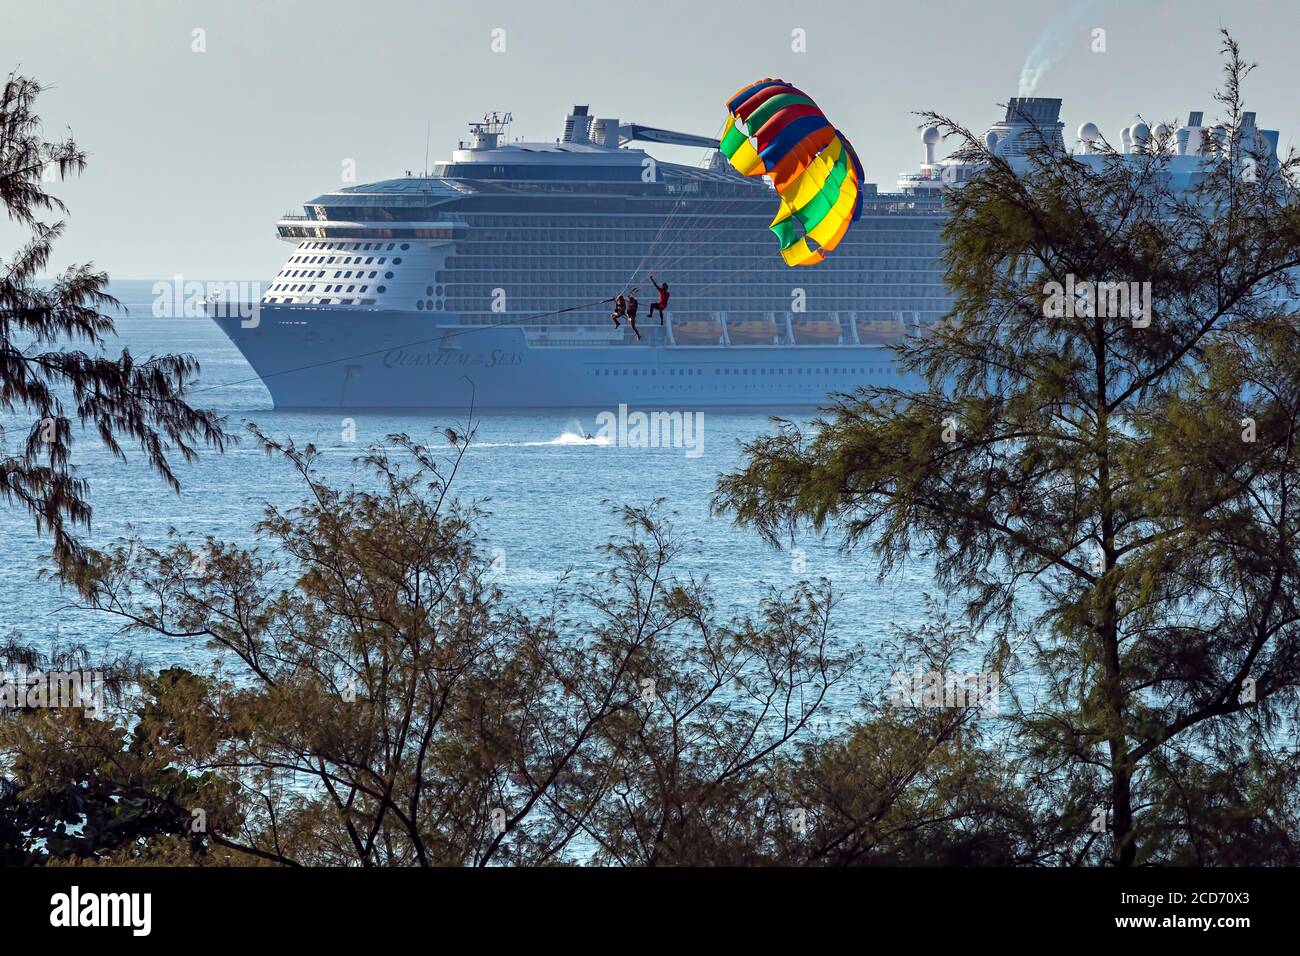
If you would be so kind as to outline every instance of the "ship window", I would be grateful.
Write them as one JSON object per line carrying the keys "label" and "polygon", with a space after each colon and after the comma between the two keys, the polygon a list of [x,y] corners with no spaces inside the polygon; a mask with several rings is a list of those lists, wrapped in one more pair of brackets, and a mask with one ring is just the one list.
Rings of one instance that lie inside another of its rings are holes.
{"label": "ship window", "polygon": [[409,244],[404,242],[401,246],[401,250],[405,251],[409,249]]}
{"label": "ship window", "polygon": [[355,285],[349,285],[346,291],[350,293],[351,292],[355,291]]}
{"label": "ship window", "polygon": [[417,310],[423,310],[424,306],[423,300],[417,300],[416,305]]}
{"label": "ship window", "polygon": [[394,265],[398,265],[402,263],[402,258],[400,257],[396,257],[392,260]]}
{"label": "ship window", "polygon": [[386,292],[386,287],[383,285],[379,285],[377,288],[377,292],[382,294],[382,293]]}
{"label": "ship window", "polygon": [[388,279],[392,279],[394,275],[393,272],[389,271],[385,273],[385,278]]}
{"label": "ship window", "polygon": [[427,286],[426,289],[426,295],[431,296],[434,294],[434,290],[433,286]]}

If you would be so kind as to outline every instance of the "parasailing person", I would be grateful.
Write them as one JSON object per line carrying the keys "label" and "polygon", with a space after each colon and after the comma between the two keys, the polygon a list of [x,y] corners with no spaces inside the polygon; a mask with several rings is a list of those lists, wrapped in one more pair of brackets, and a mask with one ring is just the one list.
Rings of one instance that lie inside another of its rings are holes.
{"label": "parasailing person", "polygon": [[626,306],[626,314],[631,328],[636,335],[638,341],[640,341],[641,337],[636,324],[637,314],[639,307],[639,302],[635,296],[635,288],[628,294]]}
{"label": "parasailing person", "polygon": [[657,307],[659,311],[662,325],[665,317],[665,310],[669,300],[670,296],[668,283],[659,284],[651,274],[650,278],[652,283],[655,287],[659,294],[657,302],[650,305],[649,316],[652,320]]}

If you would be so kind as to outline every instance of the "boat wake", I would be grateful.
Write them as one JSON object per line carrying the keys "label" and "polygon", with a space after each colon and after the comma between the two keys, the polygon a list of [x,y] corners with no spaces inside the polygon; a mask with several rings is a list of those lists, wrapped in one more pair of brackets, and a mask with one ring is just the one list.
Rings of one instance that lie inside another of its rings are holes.
{"label": "boat wake", "polygon": [[583,446],[608,446],[612,444],[612,439],[607,436],[589,436],[578,432],[566,431],[559,436],[550,440],[514,442],[475,442],[472,447],[480,448],[531,447]]}

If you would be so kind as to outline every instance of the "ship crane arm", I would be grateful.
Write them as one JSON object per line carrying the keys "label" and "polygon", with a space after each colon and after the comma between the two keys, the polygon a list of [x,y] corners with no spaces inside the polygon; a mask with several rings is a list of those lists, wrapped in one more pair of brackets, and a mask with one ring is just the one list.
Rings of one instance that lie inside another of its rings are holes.
{"label": "ship crane arm", "polygon": [[703,148],[715,150],[719,148],[719,139],[634,124],[619,126],[619,136],[620,144],[635,141],[658,143],[666,145]]}

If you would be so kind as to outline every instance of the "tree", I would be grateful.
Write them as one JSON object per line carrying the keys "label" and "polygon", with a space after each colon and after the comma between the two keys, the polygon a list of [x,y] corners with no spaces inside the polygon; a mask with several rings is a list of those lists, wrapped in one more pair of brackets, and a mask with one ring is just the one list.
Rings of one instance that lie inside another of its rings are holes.
{"label": "tree", "polygon": [[[1050,795],[1042,827],[1059,830],[1061,859],[1129,865],[1163,859],[1232,862],[1232,841],[1248,837],[1259,862],[1294,861],[1296,751],[1285,720],[1294,720],[1300,674],[1297,423],[1300,412],[1300,337],[1294,307],[1300,236],[1294,153],[1275,161],[1243,111],[1241,84],[1251,68],[1226,32],[1222,127],[1208,131],[1205,163],[1193,186],[1182,191],[1172,168],[1173,136],[1155,136],[1147,149],[1119,156],[1105,142],[1091,161],[1069,156],[1044,136],[1014,168],[960,125],[937,113],[925,116],[984,165],[968,186],[948,192],[945,268],[955,304],[943,324],[897,347],[899,362],[928,381],[925,392],[873,387],[842,397],[806,431],[788,422],[747,446],[744,465],[720,480],[714,506],[778,542],[802,527],[841,528],[849,548],[870,548],[884,573],[911,554],[933,561],[940,581],[1018,684],[1011,742],[1018,778]],[[1059,289],[1135,282],[1151,304],[1145,316],[1114,308],[1107,289],[1064,303]]]}
{"label": "tree", "polygon": [[11,73],[0,90],[0,204],[10,219],[30,231],[30,238],[6,263],[0,259],[0,410],[31,418],[20,447],[10,448],[0,427],[0,498],[23,507],[34,517],[37,530],[51,535],[55,560],[61,565],[83,563],[86,554],[73,529],[90,524],[86,482],[76,476],[71,462],[73,443],[72,418],[94,431],[115,456],[124,457],[121,440],[136,441],[148,462],[172,488],[179,489],[170,456],[193,460],[198,442],[221,450],[226,436],[214,412],[193,408],[185,399],[199,365],[191,356],[165,355],[138,361],[125,348],[117,359],[67,347],[80,342],[102,352],[115,326],[105,311],[119,305],[107,291],[108,277],[90,264],[72,265],[47,284],[39,280],[65,227],[61,219],[47,225],[41,218],[47,213],[64,214],[65,205],[46,189],[47,178],[64,179],[85,169],[86,155],[70,137],[61,141],[45,141],[34,107],[42,88],[35,80]]}
{"label": "tree", "polygon": [[[4,665],[5,700],[0,712],[0,737],[4,742],[6,773],[0,779],[0,861],[5,865],[21,865],[68,857],[94,858],[128,852],[138,843],[184,835],[191,821],[163,803],[138,796],[146,779],[160,792],[176,795],[193,789],[202,782],[151,764],[138,731],[133,735],[120,724],[86,712],[81,705],[121,708],[128,690],[147,677],[138,661],[128,656],[98,665],[85,645],[62,646],[56,642],[45,652],[37,651],[12,634],[0,646],[0,664]],[[27,699],[47,676],[96,673],[103,681],[96,694],[89,685],[75,685],[71,705],[57,711],[49,700],[44,706],[27,708]]]}
{"label": "tree", "polygon": [[[450,461],[401,435],[388,439],[405,449],[406,466],[379,451],[365,456],[374,487],[333,489],[315,473],[316,451],[256,435],[260,443],[296,468],[309,495],[296,509],[269,508],[257,531],[264,548],[248,550],[212,540],[196,550],[181,541],[159,549],[128,540],[94,557],[76,582],[88,606],[118,616],[131,628],[210,643],[227,665],[205,676],[172,670],[146,682],[137,712],[91,734],[68,730],[69,715],[30,717],[0,736],[0,759],[40,751],[25,735],[36,734],[110,775],[121,765],[131,772],[116,780],[121,793],[144,794],[176,821],[202,809],[209,824],[204,846],[284,865],[542,864],[575,859],[649,863],[681,859],[723,803],[714,794],[751,795],[757,775],[810,724],[852,658],[834,649],[826,628],[831,597],[814,586],[768,601],[763,619],[718,625],[702,587],[666,572],[679,546],[649,512],[627,508],[628,538],[611,544],[611,567],[599,588],[560,592],[537,620],[506,604],[477,538],[477,511],[449,494],[469,437],[452,432]],[[761,829],[768,814],[734,803],[728,811],[738,825]],[[112,733],[127,735],[151,770],[117,757]]]}
{"label": "tree", "polygon": [[[943,860],[1017,862],[1034,858],[1022,810],[1000,797],[1006,781],[993,752],[977,746],[970,708],[938,712],[879,711],[850,726],[848,708],[829,714],[827,700],[847,691],[860,656],[830,629],[835,600],[823,582],[769,594],[756,615],[721,621],[704,582],[676,576],[671,567],[682,548],[658,505],[619,509],[627,530],[607,546],[608,566],[597,581],[576,584],[562,577],[535,617],[510,602],[478,536],[478,512],[449,493],[471,432],[451,432],[448,458],[401,435],[387,439],[404,453],[370,452],[364,460],[374,478],[362,487],[334,489],[316,473],[314,449],[257,439],[298,471],[308,495],[296,509],[268,509],[251,550],[211,540],[196,549],[179,540],[160,547],[126,539],[92,558],[77,583],[85,606],[116,616],[126,628],[208,643],[220,660],[207,672],[141,673],[123,707],[93,717],[67,710],[17,710],[0,721],[0,849],[15,862],[331,865],[814,865]],[[845,724],[843,735],[824,725],[829,715]]]}

